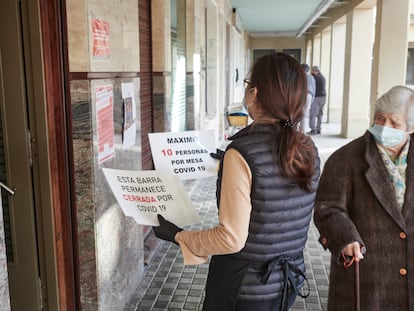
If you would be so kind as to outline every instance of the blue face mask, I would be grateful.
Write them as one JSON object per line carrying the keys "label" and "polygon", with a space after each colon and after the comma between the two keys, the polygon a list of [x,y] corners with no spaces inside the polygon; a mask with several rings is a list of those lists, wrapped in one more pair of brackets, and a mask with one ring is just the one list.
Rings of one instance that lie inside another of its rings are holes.
{"label": "blue face mask", "polygon": [[386,147],[390,147],[398,145],[406,140],[406,132],[402,130],[389,127],[385,126],[375,125],[375,124],[370,128],[368,130],[374,137],[377,142],[382,145]]}

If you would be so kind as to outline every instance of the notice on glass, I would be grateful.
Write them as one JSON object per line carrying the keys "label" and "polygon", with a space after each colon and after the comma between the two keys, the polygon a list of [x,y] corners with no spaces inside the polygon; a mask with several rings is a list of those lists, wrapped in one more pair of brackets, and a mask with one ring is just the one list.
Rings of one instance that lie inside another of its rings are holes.
{"label": "notice on glass", "polygon": [[169,132],[157,133],[148,133],[152,155],[156,170],[167,170],[183,180],[190,179],[196,179],[214,176],[217,174],[217,160],[211,157],[210,153],[215,151],[215,137],[213,130],[206,130],[202,131]]}
{"label": "notice on glass", "polygon": [[121,83],[121,90],[123,101],[124,120],[123,125],[123,149],[126,149],[134,145],[136,140],[136,132],[137,128],[136,123],[136,109],[135,100],[134,83]]}
{"label": "notice on glass", "polygon": [[161,214],[166,219],[172,222],[178,226],[184,226],[202,222],[200,218],[193,206],[191,201],[180,180],[175,176],[168,172],[162,171],[132,171],[103,168],[103,172],[118,203],[126,216],[130,216],[139,224],[153,226],[159,226],[157,214]]}
{"label": "notice on glass", "polygon": [[92,50],[94,58],[109,58],[110,54],[110,48],[109,39],[110,35],[109,30],[109,24],[107,21],[99,19],[92,19]]}
{"label": "notice on glass", "polygon": [[95,90],[96,94],[96,110],[97,120],[96,124],[97,128],[98,159],[98,163],[100,164],[109,159],[115,157],[114,140],[114,131],[113,108],[113,85],[104,85],[102,86],[97,86]]}

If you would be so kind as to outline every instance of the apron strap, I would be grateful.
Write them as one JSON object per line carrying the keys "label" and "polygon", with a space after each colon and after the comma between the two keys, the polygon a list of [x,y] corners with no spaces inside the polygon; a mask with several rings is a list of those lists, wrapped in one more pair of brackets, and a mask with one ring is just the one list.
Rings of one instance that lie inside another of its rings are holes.
{"label": "apron strap", "polygon": [[[282,266],[283,278],[282,292],[281,309],[283,311],[288,311],[289,289],[292,288],[296,294],[303,298],[307,298],[310,293],[310,289],[308,280],[303,272],[295,265],[291,263],[292,260],[300,257],[303,253],[299,253],[298,256],[288,257],[281,255],[267,262],[262,273],[261,278],[261,282],[266,285],[273,269],[278,266]],[[306,294],[299,292],[297,288],[298,282],[296,276],[299,275],[303,277],[306,284],[307,290]]]}

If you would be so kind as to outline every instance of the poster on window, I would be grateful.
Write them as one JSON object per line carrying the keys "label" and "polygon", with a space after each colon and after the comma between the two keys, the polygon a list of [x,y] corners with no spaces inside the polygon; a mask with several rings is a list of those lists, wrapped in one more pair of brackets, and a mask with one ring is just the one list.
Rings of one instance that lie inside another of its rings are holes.
{"label": "poster on window", "polygon": [[156,170],[167,170],[174,174],[183,180],[190,179],[196,179],[214,176],[217,174],[217,160],[211,157],[210,153],[215,152],[215,136],[213,130],[204,130],[200,131],[169,132],[157,133],[148,133],[152,155]]}
{"label": "poster on window", "polygon": [[134,83],[121,83],[121,90],[123,102],[123,133],[122,137],[123,143],[123,149],[126,149],[134,145],[136,140],[136,129],[137,131],[136,122],[136,109],[135,100]]}
{"label": "poster on window", "polygon": [[96,86],[95,90],[96,100],[96,120],[97,134],[98,156],[98,163],[100,164],[109,159],[115,157],[114,140],[114,129],[113,106],[113,85],[102,85],[100,86]]}
{"label": "poster on window", "polygon": [[103,168],[103,172],[112,191],[125,215],[131,217],[139,224],[151,226],[158,226],[157,214],[161,214],[165,218],[179,226],[189,225],[202,222],[181,182],[177,177],[166,171],[133,171]]}
{"label": "poster on window", "polygon": [[109,23],[105,20],[93,18],[92,21],[92,50],[94,58],[109,58],[110,54],[110,47],[109,40],[110,36],[109,29]]}

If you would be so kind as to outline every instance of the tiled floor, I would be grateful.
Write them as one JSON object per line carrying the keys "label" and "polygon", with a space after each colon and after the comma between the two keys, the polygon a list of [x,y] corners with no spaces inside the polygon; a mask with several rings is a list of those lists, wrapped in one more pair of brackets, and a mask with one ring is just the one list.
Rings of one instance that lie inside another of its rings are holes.
{"label": "tiled floor", "polygon": [[[137,291],[123,311],[148,311],[183,310],[192,311],[201,310],[204,297],[204,289],[208,268],[208,263],[197,266],[184,266],[181,254],[177,245],[163,241],[147,268],[144,279]],[[305,299],[298,297],[291,311],[326,310],[330,254],[322,249],[318,241],[318,233],[316,228],[311,224],[306,248],[304,252],[308,278],[311,291],[309,297]],[[217,224],[217,210],[215,198],[215,192],[216,178],[206,178],[186,185],[193,203],[203,222],[200,224],[189,227],[185,229],[198,229],[209,228]],[[321,135],[312,137],[318,147],[322,163],[335,149],[349,141],[338,137],[339,125],[335,124],[325,124]]]}

